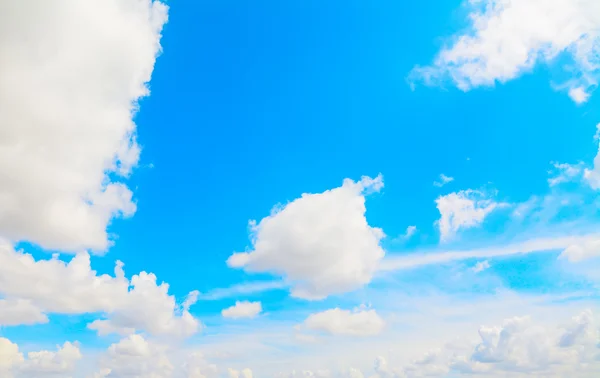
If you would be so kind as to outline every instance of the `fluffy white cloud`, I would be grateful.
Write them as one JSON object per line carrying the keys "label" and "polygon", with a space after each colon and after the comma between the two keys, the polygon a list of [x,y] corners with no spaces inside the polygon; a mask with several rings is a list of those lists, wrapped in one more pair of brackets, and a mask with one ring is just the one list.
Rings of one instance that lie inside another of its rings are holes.
{"label": "fluffy white cloud", "polygon": [[440,349],[432,350],[421,358],[402,368],[392,370],[385,363],[384,368],[375,369],[379,377],[405,377],[444,376],[452,372],[472,376],[539,376],[550,377],[573,376],[588,376],[599,368],[597,361],[600,354],[598,346],[599,336],[598,329],[591,311],[587,310],[579,315],[573,317],[569,323],[563,326],[549,326],[536,323],[529,317],[517,317],[506,319],[501,326],[481,326],[478,331],[479,340],[476,344],[463,343],[459,345],[450,343]]}
{"label": "fluffy white cloud", "polygon": [[453,179],[455,178],[448,176],[447,176],[444,174],[440,174],[439,179],[439,181],[434,181],[433,185],[437,187],[441,187],[455,180]]}
{"label": "fluffy white cloud", "polygon": [[202,353],[197,352],[193,352],[188,358],[183,367],[183,373],[186,378],[210,378],[218,376],[218,370],[216,365],[212,364],[207,361]]}
{"label": "fluffy white cloud", "polygon": [[333,335],[368,336],[378,335],[385,328],[385,321],[377,314],[375,310],[358,309],[353,311],[336,308],[310,315],[303,323],[304,327],[311,330],[324,332]]}
{"label": "fluffy white cloud", "polygon": [[0,373],[2,373],[2,376],[9,376],[14,367],[19,366],[23,363],[24,359],[23,355],[19,351],[18,345],[13,343],[9,340],[5,338],[0,337]]}
{"label": "fluffy white cloud", "polygon": [[130,335],[111,345],[100,358],[97,370],[90,378],[210,378],[223,377],[216,365],[209,362],[203,353],[196,351],[189,351],[173,344],[162,344],[137,334]]}
{"label": "fluffy white cloud", "polygon": [[0,338],[0,372],[3,377],[36,378],[61,376],[62,377],[67,377],[75,371],[76,363],[83,357],[77,344],[67,342],[62,346],[58,346],[56,351],[48,351],[46,350],[28,353],[26,359],[21,352],[18,346],[9,340],[4,338]]}
{"label": "fluffy white cloud", "polygon": [[559,56],[566,56],[570,59],[568,66],[573,78],[557,87],[566,89],[573,100],[579,103],[585,102],[597,84],[600,73],[600,3],[595,0],[470,0],[465,2],[469,8],[469,17],[471,24],[467,31],[456,37],[451,45],[441,51],[431,67],[418,67],[411,73],[412,79],[424,80],[428,84],[437,84],[448,79],[452,80],[460,89],[465,90],[480,86],[490,86],[498,82],[505,82],[515,78],[531,70],[538,63],[550,63],[556,61]]}
{"label": "fluffy white cloud", "polygon": [[29,325],[48,322],[47,316],[37,307],[32,304],[31,301],[20,299],[0,299],[0,326]]}
{"label": "fluffy white cloud", "polygon": [[226,318],[238,319],[239,318],[254,318],[262,311],[262,307],[261,302],[236,301],[235,305],[228,308],[222,310],[222,316]]}
{"label": "fluffy white cloud", "polygon": [[171,378],[173,374],[174,368],[170,360],[167,355],[165,347],[148,341],[140,335],[132,335],[121,340],[117,343],[111,345],[101,360],[101,367],[96,376],[103,377],[134,378]]}
{"label": "fluffy white cloud", "polygon": [[590,259],[600,257],[600,239],[596,238],[586,240],[579,243],[573,244],[564,249],[560,255],[559,258],[567,260],[571,262],[579,262]]}
{"label": "fluffy white cloud", "polygon": [[481,191],[469,190],[465,190],[438,197],[435,201],[441,217],[436,223],[439,228],[441,241],[446,242],[452,239],[459,230],[478,226],[483,222],[487,215],[501,205],[486,197]]}
{"label": "fluffy white cloud", "polygon": [[70,374],[75,371],[76,364],[82,357],[78,345],[67,342],[55,352],[49,351],[29,352],[25,360],[18,370],[26,376],[35,377],[39,377],[47,375],[52,376]]}
{"label": "fluffy white cloud", "polygon": [[379,241],[385,236],[381,229],[370,227],[365,217],[365,194],[378,191],[383,187],[383,178],[379,176],[374,179],[365,176],[358,183],[346,178],[342,186],[319,194],[304,194],[299,198],[284,206],[274,209],[271,215],[261,220],[258,224],[251,222],[251,227],[253,250],[249,252],[235,253],[227,261],[229,266],[244,269],[249,272],[269,272],[283,276],[292,286],[291,292],[293,296],[309,299],[323,298],[331,294],[347,292],[358,288],[370,282],[384,253]]}
{"label": "fluffy white cloud", "polygon": [[[154,274],[142,272],[128,280],[125,276],[122,263],[117,262],[114,276],[99,275],[91,268],[89,255],[85,253],[78,254],[67,263],[54,256],[48,260],[36,260],[30,255],[16,251],[7,243],[0,242],[0,295],[21,302],[21,310],[26,306],[31,316],[41,319],[40,312],[67,314],[96,313],[105,313],[109,319],[94,322],[91,327],[103,333],[117,331],[124,333],[141,330],[157,335],[180,336],[188,336],[196,332],[200,326],[199,322],[189,314],[188,308],[191,303],[187,301],[187,307],[178,306],[173,296],[168,295],[169,286],[165,283],[158,285]],[[22,320],[26,323],[31,322],[31,317]],[[16,319],[12,318],[13,325]]]}
{"label": "fluffy white cloud", "polygon": [[140,151],[135,138],[136,127],[132,119],[139,98],[149,93],[146,83],[150,80],[156,56],[160,50],[161,30],[167,19],[167,7],[157,0],[113,0],[99,1],[59,0],[50,2],[42,0],[3,1],[0,5],[0,101],[2,108],[0,116],[0,236],[15,241],[27,240],[51,249],[78,251],[85,249],[104,250],[110,245],[105,228],[115,215],[132,215],[136,210],[131,191],[122,183],[114,180],[115,175],[126,176],[137,163]]}

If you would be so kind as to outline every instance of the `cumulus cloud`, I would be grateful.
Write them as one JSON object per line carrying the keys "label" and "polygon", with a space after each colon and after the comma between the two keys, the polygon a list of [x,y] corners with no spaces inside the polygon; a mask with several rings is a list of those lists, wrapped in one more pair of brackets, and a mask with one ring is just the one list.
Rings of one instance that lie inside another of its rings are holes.
{"label": "cumulus cloud", "polygon": [[460,230],[479,226],[490,213],[502,205],[489,198],[481,191],[469,190],[464,190],[438,197],[435,202],[440,213],[440,218],[436,223],[439,228],[441,241],[444,242],[450,241],[456,234]]}
{"label": "cumulus cloud", "polygon": [[497,82],[504,83],[532,70],[538,64],[550,64],[559,61],[559,57],[569,58],[564,70],[570,73],[571,79],[557,87],[567,90],[570,97],[577,103],[585,102],[596,87],[600,76],[600,3],[595,0],[470,0],[465,2],[469,12],[468,18],[471,22],[466,31],[456,36],[451,44],[441,50],[430,67],[415,67],[410,76],[412,81],[421,80],[430,85],[438,85],[449,79],[462,91],[481,86],[492,86]]}
{"label": "cumulus cloud", "polygon": [[186,378],[210,378],[218,376],[218,369],[216,365],[208,362],[205,358],[203,354],[199,352],[192,352],[183,366],[183,372]]}
{"label": "cumulus cloud", "polygon": [[236,301],[235,305],[228,308],[222,310],[222,316],[226,318],[238,319],[239,318],[254,318],[262,311],[262,307],[261,302]]}
{"label": "cumulus cloud", "polygon": [[105,230],[113,217],[120,215],[127,216],[135,212],[136,206],[132,199],[132,193],[118,176],[127,176],[138,162],[140,149],[136,141],[136,126],[132,119],[137,107],[137,100],[149,93],[146,83],[150,80],[156,57],[160,50],[161,30],[167,19],[167,7],[157,0],[118,0],[96,1],[60,0],[51,2],[40,0],[4,1],[0,6],[0,101],[2,107],[0,114],[0,236],[13,241],[31,241],[46,248],[77,252],[84,249],[103,251],[111,244]]}
{"label": "cumulus cloud", "polygon": [[591,311],[587,310],[575,316],[565,325],[545,325],[535,322],[531,317],[515,317],[507,319],[499,326],[481,326],[478,331],[479,339],[476,343],[460,345],[447,344],[442,348],[432,350],[419,359],[401,368],[391,369],[385,363],[384,368],[376,369],[379,377],[406,377],[443,376],[454,373],[472,376],[578,376],[596,371],[599,350],[597,345],[599,333]]}
{"label": "cumulus cloud", "polygon": [[281,275],[292,286],[291,291],[293,296],[308,299],[318,299],[333,294],[347,292],[358,288],[370,282],[384,253],[379,241],[385,236],[382,230],[370,226],[365,217],[365,194],[379,191],[383,186],[383,178],[379,176],[375,178],[363,177],[358,183],[346,178],[340,187],[317,194],[303,194],[300,198],[273,210],[272,214],[258,222],[251,222],[251,235],[253,251],[232,254],[227,262],[230,267],[242,268],[249,272],[267,272]]}
{"label": "cumulus cloud", "polygon": [[47,350],[28,352],[26,359],[19,350],[18,345],[5,338],[0,338],[0,371],[2,377],[37,378],[63,376],[68,376],[74,372],[77,363],[82,357],[79,347],[76,343],[65,342],[63,346],[58,346],[56,351],[49,351]]}
{"label": "cumulus cloud", "polygon": [[15,367],[19,366],[23,363],[24,359],[22,353],[20,353],[18,345],[5,338],[0,337],[0,373],[2,373],[2,376],[8,376]]}
{"label": "cumulus cloud", "polygon": [[32,304],[31,301],[20,299],[0,299],[0,326],[31,325],[36,324],[47,323],[49,318],[37,307]]}
{"label": "cumulus cloud", "polygon": [[21,311],[29,310],[29,317],[19,322],[16,317],[6,318],[12,325],[29,323],[36,319],[43,320],[43,313],[73,314],[92,313],[105,313],[108,319],[94,321],[90,327],[103,334],[112,332],[125,333],[141,330],[157,335],[185,337],[195,333],[200,327],[199,321],[190,315],[188,310],[177,305],[174,297],[168,294],[169,285],[165,283],[158,284],[155,274],[142,272],[128,280],[125,276],[122,263],[117,262],[114,276],[97,274],[91,267],[90,256],[86,253],[77,254],[68,262],[64,262],[55,256],[47,260],[35,260],[31,255],[16,251],[7,242],[0,242],[0,294],[12,302],[1,302],[5,306],[19,304]]}
{"label": "cumulus cloud", "polygon": [[110,346],[100,362],[101,367],[97,375],[98,377],[149,378],[168,378],[172,376],[174,368],[167,354],[164,346],[150,342],[140,335],[131,335]]}
{"label": "cumulus cloud", "polygon": [[455,178],[448,176],[447,176],[444,174],[440,174],[439,179],[439,181],[434,181],[433,185],[437,187],[441,187],[455,180],[453,179]]}
{"label": "cumulus cloud", "polygon": [[306,329],[323,332],[333,335],[366,336],[371,336],[379,334],[385,328],[385,321],[373,310],[360,309],[352,311],[348,310],[342,310],[339,308],[332,309],[310,315],[304,322],[303,325]]}

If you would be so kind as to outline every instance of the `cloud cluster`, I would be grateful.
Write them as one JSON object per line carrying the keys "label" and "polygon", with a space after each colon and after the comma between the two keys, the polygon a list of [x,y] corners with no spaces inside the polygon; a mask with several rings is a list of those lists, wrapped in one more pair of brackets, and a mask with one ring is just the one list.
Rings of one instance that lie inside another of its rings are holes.
{"label": "cloud cluster", "polygon": [[29,352],[26,357],[19,351],[19,347],[6,338],[0,338],[0,376],[10,378],[38,378],[62,376],[68,376],[75,371],[76,364],[82,357],[80,350],[78,345],[67,342],[62,346],[57,347],[57,351],[50,351],[46,350],[34,352]]}
{"label": "cloud cluster", "polygon": [[228,265],[235,268],[242,268],[249,272],[267,272],[282,276],[292,287],[291,292],[293,296],[308,299],[318,299],[334,294],[347,292],[358,288],[370,282],[384,254],[379,242],[384,236],[382,229],[370,227],[365,217],[365,194],[377,192],[383,187],[383,178],[379,176],[375,178],[363,177],[358,183],[347,178],[340,187],[317,194],[305,194],[284,206],[274,209],[272,214],[258,222],[251,222],[253,251],[236,253],[227,260]]}
{"label": "cloud cluster", "polygon": [[600,76],[600,4],[595,0],[469,0],[465,2],[469,11],[470,26],[462,33],[456,36],[451,44],[441,50],[430,67],[416,67],[411,74],[411,80],[422,80],[431,85],[438,85],[449,79],[460,89],[465,90],[481,86],[491,86],[498,82],[506,82],[532,70],[538,63],[549,64],[557,61],[562,64],[559,58],[568,57],[565,70],[571,73],[571,79],[559,85],[559,89],[565,89],[573,100],[578,103],[584,103],[598,84]]}
{"label": "cloud cluster", "polygon": [[452,374],[475,376],[540,376],[549,377],[572,376],[587,376],[599,369],[600,350],[597,345],[600,340],[598,326],[591,311],[586,310],[563,325],[545,325],[535,322],[531,317],[517,317],[506,319],[501,326],[481,326],[478,331],[479,341],[474,344],[467,342],[447,344],[442,348],[432,350],[419,359],[401,368],[391,369],[383,357],[377,359],[375,365],[376,377],[381,378],[387,377],[394,378],[432,376],[444,376]]}
{"label": "cloud cluster", "polygon": [[86,253],[77,254],[67,263],[55,256],[47,260],[36,260],[30,255],[16,250],[7,242],[0,242],[0,293],[5,299],[0,301],[0,308],[5,309],[0,316],[0,325],[11,325],[41,323],[47,321],[45,313],[69,314],[104,313],[107,318],[103,320],[97,320],[90,324],[90,328],[97,330],[100,334],[115,333],[131,333],[137,330],[147,332],[154,335],[180,337],[190,336],[199,330],[200,324],[189,312],[190,301],[184,306],[177,305],[175,298],[168,294],[169,285],[165,283],[158,284],[155,274],[142,272],[128,280],[125,276],[122,263],[117,262],[114,276],[97,274],[91,267],[90,256]]}

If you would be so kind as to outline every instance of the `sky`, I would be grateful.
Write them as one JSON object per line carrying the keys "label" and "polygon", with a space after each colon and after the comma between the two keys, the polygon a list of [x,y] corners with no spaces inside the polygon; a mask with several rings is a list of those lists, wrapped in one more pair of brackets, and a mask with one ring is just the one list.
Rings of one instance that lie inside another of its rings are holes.
{"label": "sky", "polygon": [[316,1],[144,0],[20,0],[0,3],[0,376],[10,378],[224,378],[595,377],[600,374],[600,200],[600,93],[600,3],[595,0]]}

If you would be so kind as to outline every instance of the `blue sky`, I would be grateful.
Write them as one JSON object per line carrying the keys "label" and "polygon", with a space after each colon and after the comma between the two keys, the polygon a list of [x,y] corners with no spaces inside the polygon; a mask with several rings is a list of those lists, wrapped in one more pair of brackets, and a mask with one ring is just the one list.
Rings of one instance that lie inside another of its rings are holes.
{"label": "blue sky", "polygon": [[[62,1],[54,7],[31,0],[0,7],[0,52],[10,56],[0,74],[0,103],[9,104],[0,119],[4,142],[0,147],[0,241],[0,350],[0,373],[17,377],[65,376],[82,377],[316,377],[521,376],[596,376],[599,332],[595,323],[600,245],[597,191],[600,187],[597,131],[600,119],[597,85],[600,74],[600,7],[592,0],[528,0],[463,2],[331,1],[170,1],[146,0]],[[28,7],[40,8],[39,14],[28,14]],[[43,356],[26,352],[48,350]]]}

